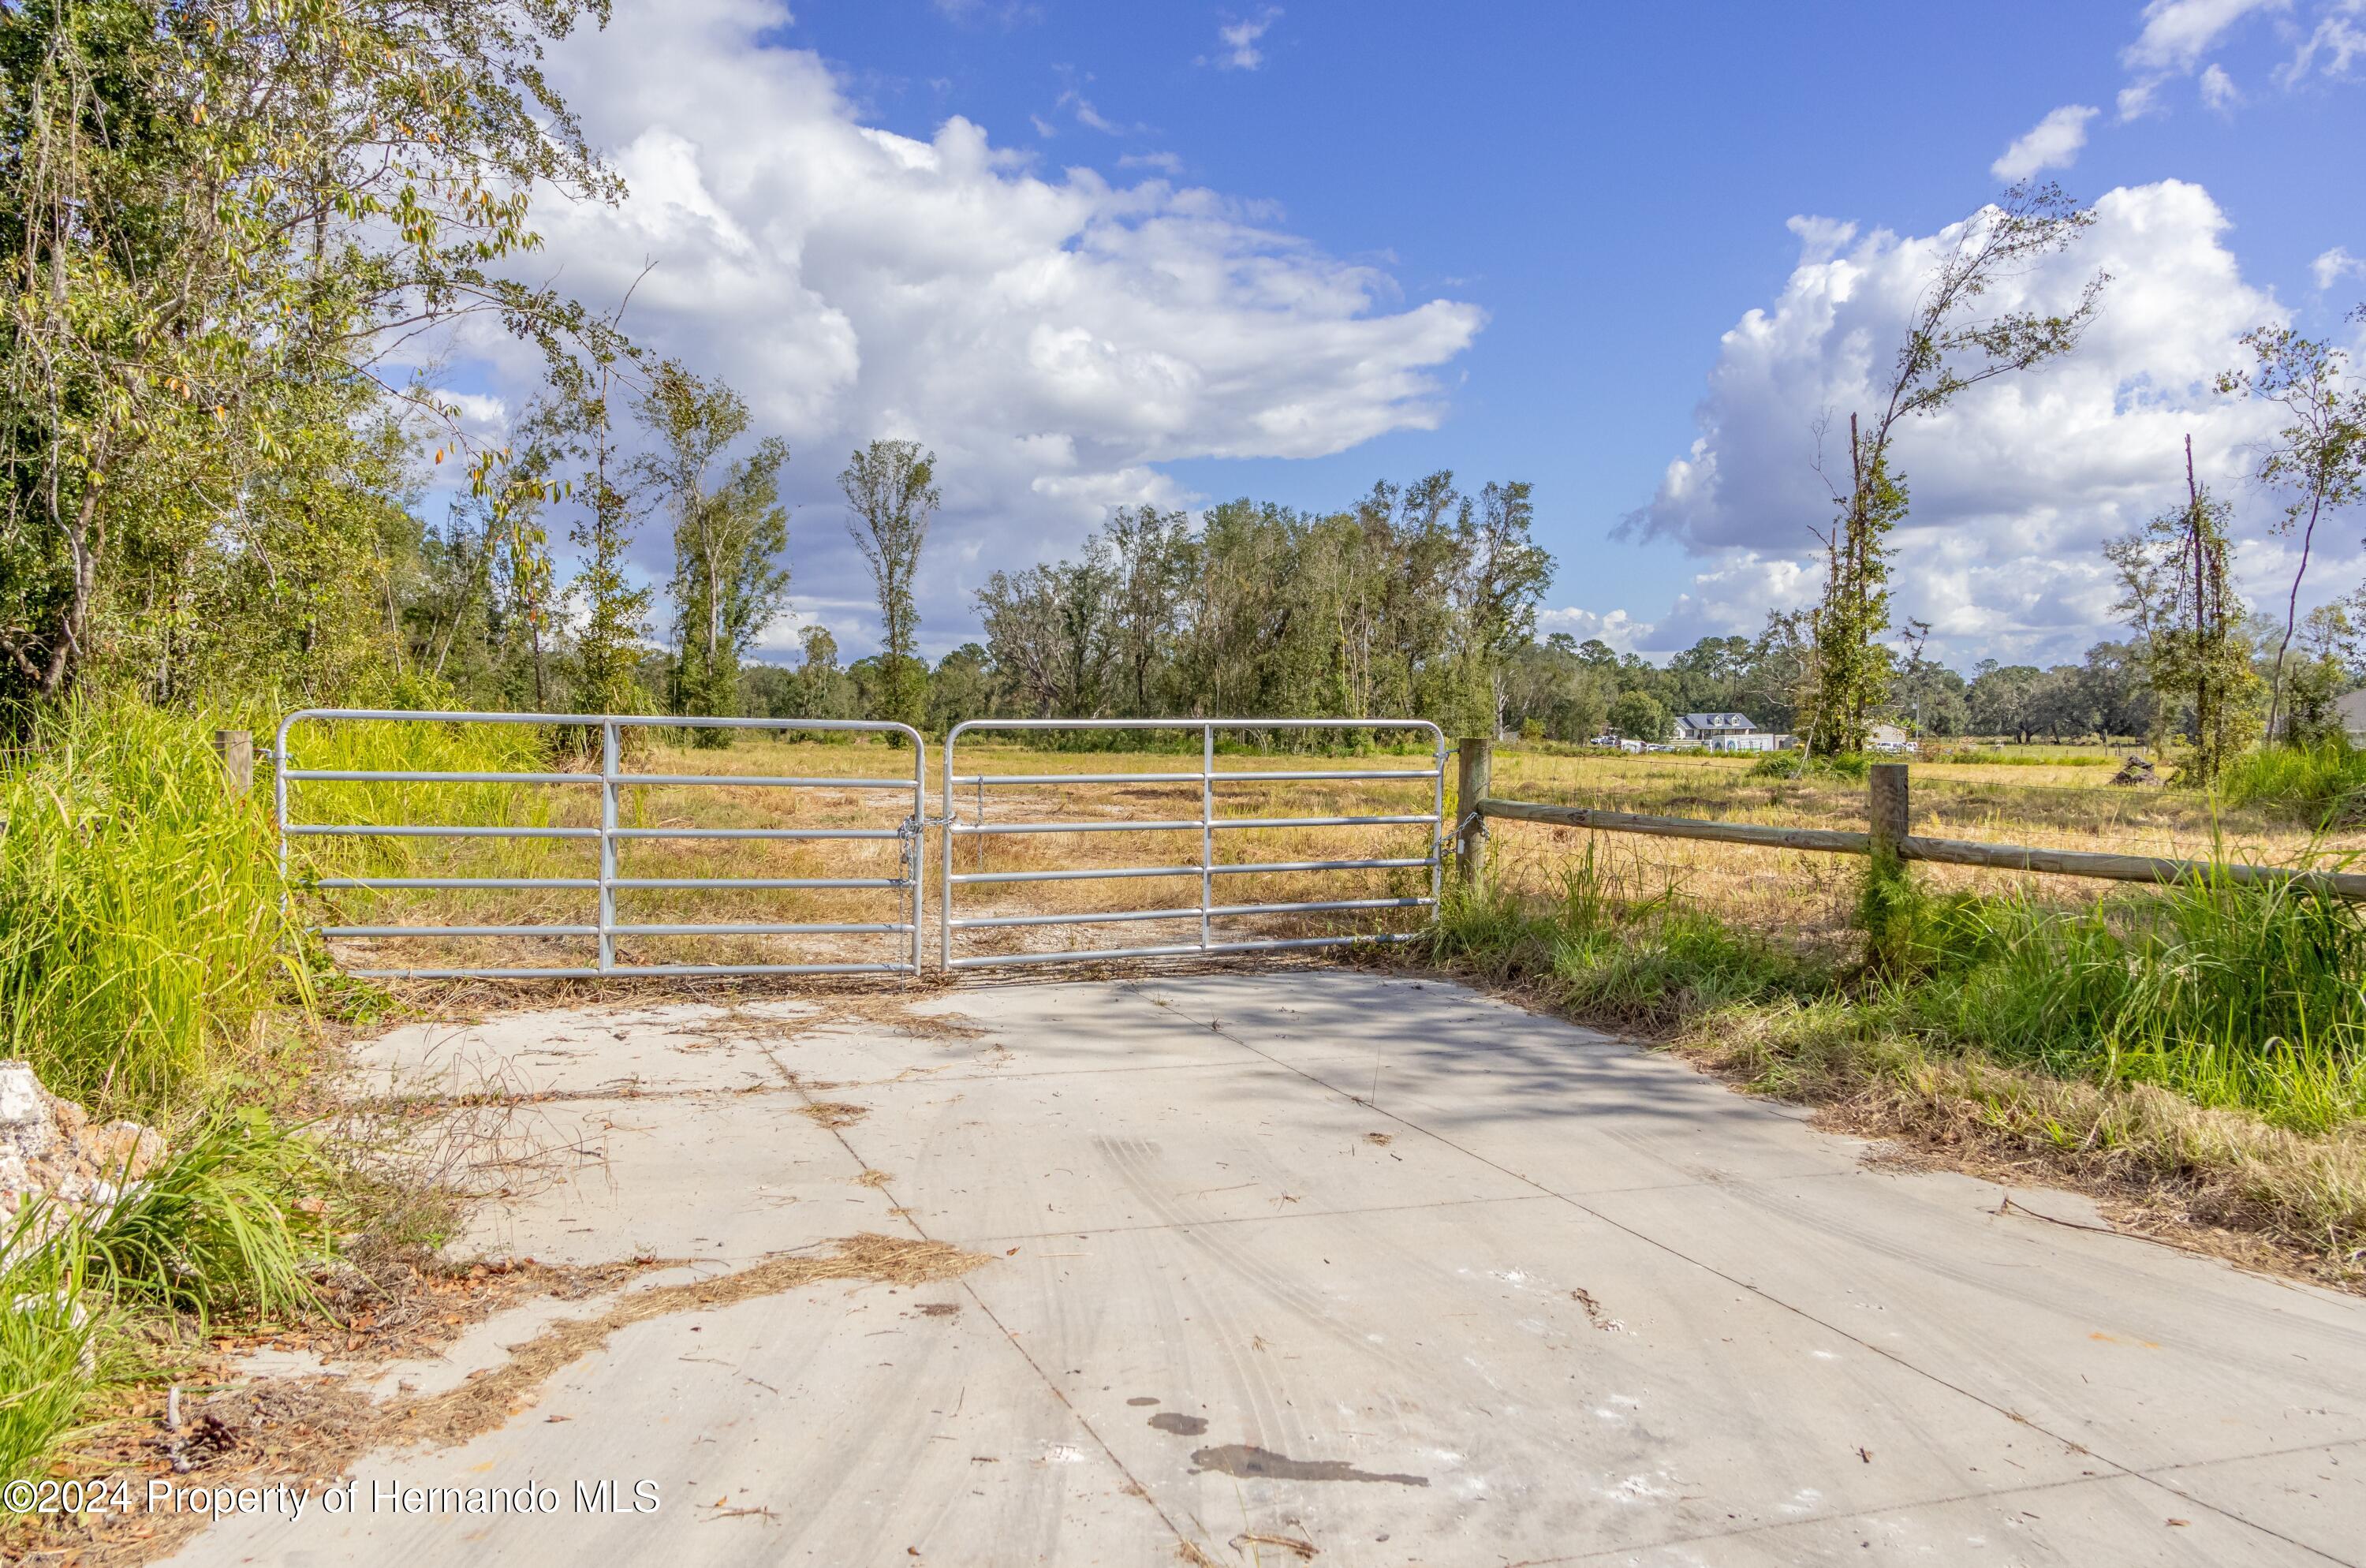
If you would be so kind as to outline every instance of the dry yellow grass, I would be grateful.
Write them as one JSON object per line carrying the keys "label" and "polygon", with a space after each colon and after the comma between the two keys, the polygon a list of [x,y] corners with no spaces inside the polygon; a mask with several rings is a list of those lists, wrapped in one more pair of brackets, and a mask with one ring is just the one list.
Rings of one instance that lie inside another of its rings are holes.
{"label": "dry yellow grass", "polygon": [[[2111,785],[2112,769],[2072,764],[2004,767],[1943,761],[1913,765],[1916,831],[1993,841],[2164,855],[2233,857],[2282,864],[2366,849],[2366,832],[2313,844],[2302,829],[2255,814],[2221,817],[2190,792]],[[1676,897],[1751,927],[1810,940],[1840,940],[1853,903],[1855,862],[1849,857],[1497,822],[1490,828],[1497,878],[1544,894],[1591,848],[1595,869],[1628,899]],[[1514,746],[1498,749],[1493,790],[1504,797],[1677,816],[1804,826],[1862,827],[1865,787],[1845,782],[1752,779],[1750,757],[1557,755]],[[956,931],[955,953],[965,955],[1193,944],[1199,936],[1199,875],[963,886],[953,897],[960,918],[1177,910],[1175,919]],[[910,813],[909,792],[723,784],[631,786],[620,792],[621,822],[629,828],[896,829]],[[855,841],[632,840],[620,848],[619,875],[627,878],[894,877],[904,863],[907,843],[892,837]],[[597,846],[590,840],[298,840],[299,863],[328,874],[594,877]],[[502,820],[588,828],[597,822],[596,785],[497,785],[465,801],[422,785],[298,784],[298,819]],[[617,893],[622,924],[898,923],[913,912],[896,889],[655,889]],[[597,918],[592,887],[325,892],[314,896],[324,924],[591,925]],[[959,787],[952,806],[962,821],[1197,820],[1200,793],[1196,779]],[[747,735],[725,750],[695,750],[655,732],[630,766],[646,773],[843,778],[907,776],[911,754],[864,737],[851,743]],[[1196,864],[1200,834],[1185,829],[960,836],[955,870],[994,873]],[[619,964],[896,963],[909,956],[907,932],[620,937]],[[1431,783],[1278,779],[1218,784],[1218,818],[1400,815],[1429,810]],[[1219,864],[1421,857],[1430,842],[1425,825],[1220,829]],[[591,938],[344,940],[339,955],[355,967],[589,965]],[[962,774],[1197,773],[1198,752],[1047,750],[990,739],[963,741]],[[1218,906],[1427,896],[1424,869],[1219,875]],[[1221,917],[1216,940],[1412,929],[1420,909]],[[1920,873],[1935,889],[2025,887],[2052,901],[2098,897],[2110,884],[1934,864]],[[1424,770],[1426,754],[1398,752],[1351,758],[1222,754],[1220,773],[1269,773],[1335,767]],[[938,945],[942,830],[930,828],[920,845],[919,924],[931,962]],[[930,750],[926,814],[943,816],[941,751]]]}
{"label": "dry yellow grass", "polygon": [[[2034,846],[2195,858],[2219,854],[2265,864],[2318,863],[2366,849],[2366,832],[2316,840],[2304,829],[2258,813],[2217,813],[2204,796],[2191,792],[2111,784],[2113,769],[2091,766],[2000,766],[1944,761],[1911,764],[1912,829],[1919,834]],[[1490,823],[1494,874],[1515,887],[1544,894],[1558,888],[1564,869],[1592,846],[1596,866],[1627,898],[1671,896],[1757,930],[1837,941],[1854,906],[1856,857],[1500,822]],[[1866,822],[1865,785],[1842,780],[1791,781],[1752,778],[1752,758],[1653,754],[1622,757],[1554,755],[1511,747],[1497,750],[1491,786],[1499,797],[1652,814],[1789,826],[1863,829]],[[1933,890],[2022,888],[2048,902],[2075,903],[2099,897],[2117,885],[2080,878],[1923,863],[1916,876]]]}

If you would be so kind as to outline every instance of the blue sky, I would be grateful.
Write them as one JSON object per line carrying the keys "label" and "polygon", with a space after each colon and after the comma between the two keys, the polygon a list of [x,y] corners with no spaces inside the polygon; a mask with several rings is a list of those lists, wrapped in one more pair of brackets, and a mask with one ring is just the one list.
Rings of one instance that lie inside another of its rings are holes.
{"label": "blue sky", "polygon": [[[1251,336],[1298,292],[1320,298],[1305,343],[1273,333],[1274,364],[1208,377],[1283,412],[1315,396],[1357,406],[1259,450],[1214,391],[1132,443],[1096,423],[1139,381],[1080,382],[1004,444],[1062,456],[1051,479],[981,454],[950,512],[938,583],[922,585],[934,644],[955,641],[977,575],[1056,550],[1112,503],[1252,495],[1313,508],[1344,505],[1379,477],[1527,478],[1537,485],[1539,535],[1561,562],[1549,622],[1645,647],[1748,621],[1797,592],[1811,417],[1776,370],[1705,407],[1725,333],[1756,308],[1804,323],[1821,282],[1797,291],[1805,216],[1858,226],[1805,259],[1874,277],[1887,257],[1910,294],[1912,244],[1963,220],[2002,186],[1995,161],[2057,109],[2074,129],[2044,173],[2083,198],[2132,191],[2112,223],[2124,329],[2083,385],[2105,418],[2150,400],[2161,419],[2119,430],[2135,463],[2172,423],[2194,423],[2231,486],[2258,423],[2209,407],[2193,376],[2250,316],[2349,339],[2339,312],[2365,298],[2366,210],[2356,148],[2366,141],[2366,8],[2353,0],[2176,0],[2144,6],[1993,4],[1974,13],[1895,5],[1462,7],[1300,0],[1280,7],[934,0],[701,0],[660,51],[636,17],[579,59],[569,90],[637,187],[631,207],[673,215],[625,225],[653,257],[738,223],[723,253],[760,249],[783,203],[829,210],[853,260],[833,274],[816,237],[778,240],[811,331],[787,326],[757,367],[844,359],[841,374],[746,388],[798,446],[800,609],[861,647],[863,619],[826,482],[847,436],[884,421],[954,451],[978,438],[958,393],[923,388],[987,344],[1073,342],[1062,367],[1190,359],[1193,333],[1129,344],[1121,300],[1095,315],[1063,290],[1015,296],[1042,316],[971,333],[943,299],[923,313],[935,233],[958,251],[963,203],[915,231],[909,197],[814,150],[881,131],[942,153],[947,125],[973,127],[986,158],[963,189],[988,205],[1075,197],[1080,168],[1119,193],[1156,186],[1166,220],[1213,212],[1219,253],[1264,255],[1280,279],[1193,285],[1196,302]],[[2087,475],[2096,431],[2044,498],[1988,495],[1931,447],[1930,594],[1956,652],[2059,654],[2101,632],[2092,546],[2148,504],[2123,470]],[[1662,496],[1651,527],[1614,538],[1705,429],[1728,429],[1721,441],[1722,521]],[[693,289],[637,323],[657,345],[696,361],[706,348],[760,384],[732,321],[702,321]],[[554,237],[589,295],[619,236],[578,224]],[[2201,338],[2150,364],[2136,322],[2205,316]],[[786,192],[730,166],[733,157],[807,170]],[[1405,320],[1388,344],[1343,347],[1350,324]],[[1308,392],[1290,369],[1327,353],[1333,379]],[[1988,429],[1999,450],[2066,422]],[[2355,586],[2353,537],[2324,586]],[[1057,238],[1045,252],[1091,252],[1090,227]],[[2254,557],[2264,584],[2282,558],[2264,536]],[[1342,387],[1369,358],[1385,389]],[[1982,584],[2059,581],[2051,598]],[[1148,233],[1159,221],[1119,213],[1112,231]],[[862,285],[885,270],[903,292],[874,298]],[[836,103],[790,107],[828,79]],[[1164,249],[1123,265],[1171,272]],[[1025,276],[1023,246],[997,276]]]}

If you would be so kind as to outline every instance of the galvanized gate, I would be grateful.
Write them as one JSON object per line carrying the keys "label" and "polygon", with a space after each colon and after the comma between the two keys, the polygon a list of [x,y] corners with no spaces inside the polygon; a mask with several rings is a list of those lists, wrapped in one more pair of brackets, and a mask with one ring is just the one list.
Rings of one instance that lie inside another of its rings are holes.
{"label": "galvanized gate", "polygon": [[[318,709],[292,713],[279,725],[274,754],[282,869],[287,870],[289,839],[304,836],[558,839],[598,841],[595,877],[322,877],[313,886],[332,889],[564,888],[596,892],[596,924],[323,926],[318,933],[331,939],[594,938],[596,966],[443,968],[352,971],[358,976],[389,978],[548,978],[595,976],[918,973],[921,965],[920,867],[926,775],[925,744],[916,730],[899,724],[810,719],[775,719]],[[290,733],[299,724],[343,720],[598,728],[601,743],[600,772],[452,772],[310,769],[291,766]],[[623,771],[621,732],[635,727],[888,733],[904,737],[915,764],[909,778],[635,773]],[[289,785],[304,783],[508,784],[600,789],[599,826],[303,823],[289,819]],[[648,785],[889,791],[908,794],[912,809],[902,824],[884,828],[626,827],[619,825],[619,790]],[[629,877],[620,874],[619,847],[633,840],[900,840],[900,874],[892,877]],[[619,890],[710,889],[761,890],[873,888],[897,895],[903,919],[876,922],[635,924],[616,919]],[[907,934],[910,957],[894,962],[784,964],[618,964],[614,948],[618,937]]]}
{"label": "galvanized gate", "polygon": [[[1294,938],[1217,940],[1215,921],[1246,917],[1436,907],[1441,892],[1446,737],[1427,720],[1341,719],[977,720],[956,725],[946,738],[944,761],[944,840],[941,897],[941,963],[946,970],[1087,960],[1243,953],[1314,947],[1362,941],[1403,942],[1419,933],[1361,933]],[[955,761],[963,735],[983,731],[1077,732],[1097,730],[1197,731],[1201,762],[1197,772],[1026,774],[961,773]],[[963,840],[999,835],[1193,829],[1200,833],[1200,852],[1194,863],[999,872],[956,870],[957,846]],[[1217,770],[1216,735],[1225,730],[1391,730],[1425,733],[1431,739],[1431,766],[1425,769]],[[1190,820],[997,821],[987,819],[986,790],[1005,786],[1197,783],[1200,816]],[[1197,906],[1085,913],[957,917],[956,889],[966,886],[1118,878],[1185,878],[1200,880]],[[1429,781],[1430,809],[1422,813],[1310,818],[1218,817],[1218,785],[1311,780]],[[1421,856],[1226,863],[1217,859],[1218,835],[1237,829],[1427,825],[1428,847]],[[1197,942],[1079,951],[956,955],[955,931],[1194,919],[1200,926]],[[1429,872],[1427,897],[1360,897],[1266,904],[1218,905],[1216,879],[1249,874],[1416,869]],[[975,818],[960,820],[959,802],[963,789],[975,792]]]}

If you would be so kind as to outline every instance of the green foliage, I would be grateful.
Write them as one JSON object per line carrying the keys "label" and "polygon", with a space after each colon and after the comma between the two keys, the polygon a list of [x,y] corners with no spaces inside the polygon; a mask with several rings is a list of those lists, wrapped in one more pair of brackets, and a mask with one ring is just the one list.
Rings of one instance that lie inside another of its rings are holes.
{"label": "green foliage", "polygon": [[73,1425],[91,1388],[85,1364],[95,1359],[102,1325],[91,1310],[101,1303],[86,1290],[87,1236],[78,1229],[69,1230],[41,1245],[35,1245],[36,1228],[47,1217],[42,1205],[28,1204],[0,1244],[0,1483],[39,1473],[44,1457]]}
{"label": "green foliage", "polygon": [[2243,1110],[2278,1126],[2321,1134],[2366,1118],[2366,915],[2353,903],[2308,889],[2201,882],[2120,896],[2083,909],[2049,908],[2022,896],[1930,897],[1899,874],[1868,876],[1860,895],[1865,963],[1792,953],[1686,907],[1676,890],[1613,887],[1588,850],[1550,905],[1490,887],[1449,894],[1432,946],[1437,960],[1493,980],[1537,987],[1579,1014],[1628,1026],[1677,1030],[1729,1007],[1821,1010],[1829,1026],[1796,1045],[1900,1061],[1932,1052],[2032,1067],[2056,1077],[2101,1085],[2146,1083],[2205,1106]]}
{"label": "green foliage", "polygon": [[1488,484],[1468,496],[1442,471],[1406,486],[1380,483],[1352,510],[1314,515],[1243,500],[1212,507],[1196,536],[1183,515],[1146,508],[1121,513],[1073,559],[992,574],[976,596],[1001,711],[1031,716],[1186,714],[1426,717],[1462,733],[1520,722],[1548,703],[1560,709],[1561,726],[1584,722],[1585,711],[1546,691],[1571,660],[1543,654],[1529,641],[1551,560],[1531,539],[1532,502],[1527,483]]}
{"label": "green foliage", "polygon": [[1666,742],[1673,728],[1673,719],[1656,697],[1645,691],[1630,690],[1621,694],[1610,705],[1607,720],[1612,731],[1625,739],[1656,744]]}
{"label": "green foliage", "polygon": [[2315,532],[2320,524],[2366,499],[2366,382],[2351,372],[2348,351],[2301,336],[2288,327],[2270,325],[2255,329],[2242,340],[2254,355],[2252,368],[2226,372],[2219,378],[2218,389],[2273,402],[2289,421],[2261,451],[2254,476],[2262,486],[2288,497],[2277,531],[2301,533],[2301,547],[2274,662],[2267,727],[2269,736],[2304,740],[2309,732],[2290,726],[2285,708],[2289,655],[2297,626],[2297,600],[2311,558]]}
{"label": "green foliage", "polygon": [[1902,477],[1893,476],[1887,459],[1887,424],[1878,438],[1860,434],[1853,415],[1849,427],[1853,479],[1827,550],[1827,582],[1812,620],[1812,651],[1800,703],[1803,745],[1810,755],[1861,752],[1878,716],[1887,709],[1894,671],[1889,653],[1879,642],[1891,624],[1887,536],[1908,513],[1908,497]]}
{"label": "green foliage", "polygon": [[118,1303],[206,1318],[233,1310],[265,1319],[318,1308],[310,1272],[332,1251],[325,1227],[311,1211],[324,1213],[333,1178],[316,1148],[301,1134],[277,1127],[258,1109],[213,1115],[179,1141],[179,1146],[118,1201],[90,1236],[88,1279]]}
{"label": "green foliage", "polygon": [[1591,847],[1565,871],[1560,899],[1541,908],[1492,884],[1450,886],[1430,942],[1433,958],[1496,981],[1542,987],[1557,1002],[1589,1017],[1634,1027],[1664,1029],[1718,1007],[1771,1000],[1815,989],[1821,983],[1815,966],[1683,904],[1669,887],[1640,897],[1618,886]]}
{"label": "green foliage", "polygon": [[2255,887],[2218,880],[2117,897],[2083,910],[2047,909],[2022,897],[1956,900],[1931,908],[1922,918],[1922,971],[1875,998],[1900,1025],[2066,1076],[2154,1083],[2206,1105],[2242,1106],[2282,1125],[2320,1132],[2366,1115],[2366,998],[2355,978],[2366,970],[2366,919],[2351,902],[2304,887]]}
{"label": "green foliage", "polygon": [[2195,479],[2189,436],[2186,456],[2189,497],[2185,505],[2153,518],[2143,532],[2112,542],[2106,552],[2121,578],[2124,596],[2115,609],[2128,615],[2143,639],[2136,661],[2147,677],[2161,716],[2182,713],[2194,745],[2184,771],[2191,782],[2207,787],[2257,735],[2262,683],[2255,671],[2246,608],[2233,585],[2233,545],[2226,529],[2232,508]]}
{"label": "green foliage", "polygon": [[2366,817],[2366,754],[2338,734],[2311,745],[2278,745],[2257,749],[2233,760],[2219,780],[2221,798],[2229,806],[2260,806],[2321,828],[2349,826]]}
{"label": "green foliage", "polygon": [[1907,483],[1890,461],[1893,440],[1903,423],[1942,412],[1964,391],[1997,377],[2034,368],[2070,353],[2095,315],[2106,276],[2097,273],[2072,310],[2060,314],[1985,310],[1980,304],[1998,284],[2043,257],[2067,249],[2093,220],[2092,211],[2079,209],[2054,186],[2022,183],[1964,226],[1926,282],[1876,407],[1867,421],[1850,415],[1848,489],[1833,488],[1839,513],[1827,544],[1827,582],[1812,617],[1811,655],[1801,673],[1798,729],[1809,753],[1863,751],[1869,730],[1889,704],[1892,665],[1879,640],[1889,628],[1887,536],[1908,513]]}
{"label": "green foliage", "polygon": [[[779,503],[779,475],[790,457],[785,442],[768,437],[750,456],[727,465],[717,481],[712,471],[725,451],[749,430],[746,401],[726,385],[699,379],[674,361],[660,364],[637,408],[639,422],[658,441],[638,466],[673,520],[674,572],[669,590],[673,607],[675,658],[673,711],[686,715],[735,716],[741,712],[739,665],[757,636],[784,604],[790,574],[779,562],[788,546],[787,511]],[[727,746],[732,730],[704,728],[692,731],[701,745]]]}
{"label": "green foliage", "polygon": [[39,1201],[23,1210],[0,1258],[0,1480],[35,1473],[103,1382],[136,1371],[170,1341],[179,1318],[193,1316],[199,1329],[224,1314],[264,1322],[322,1311],[313,1278],[334,1254],[328,1218],[338,1181],[327,1160],[301,1134],[276,1126],[261,1111],[248,1110],[203,1120],[112,1206],[76,1214],[59,1225],[60,1212]]}
{"label": "green foliage", "polygon": [[1864,783],[1867,777],[1871,760],[1860,753],[1831,753],[1811,757],[1799,750],[1763,753],[1753,761],[1746,776],[1755,779],[1819,779]]}
{"label": "green foliage", "polygon": [[942,498],[936,483],[935,457],[909,440],[876,440],[853,455],[839,480],[853,515],[848,528],[872,572],[882,621],[882,654],[870,705],[871,717],[918,727],[926,722],[926,665],[916,654],[918,615],[913,582],[930,523]]}
{"label": "green foliage", "polygon": [[1928,900],[1907,867],[1896,855],[1885,852],[1869,855],[1859,871],[1859,890],[1854,923],[1865,938],[1865,964],[1868,973],[1878,976],[1900,976],[1914,968],[1925,951],[1930,908]]}
{"label": "green foliage", "polygon": [[0,762],[0,1055],[27,1058],[55,1092],[101,1107],[150,1111],[205,1088],[252,1056],[261,1021],[286,998],[305,997],[309,981],[296,929],[286,916],[266,796],[234,801],[226,791],[206,724],[131,700],[74,701],[44,709],[22,750]]}
{"label": "green foliage", "polygon": [[[456,0],[325,0],[296,6],[203,7],[49,1],[0,11],[0,85],[10,155],[0,163],[0,260],[12,281],[0,327],[0,700],[56,697],[118,640],[205,640],[204,603],[285,547],[296,577],[272,584],[302,609],[296,621],[335,633],[389,486],[367,474],[385,321],[419,328],[479,311],[549,349],[581,322],[565,301],[507,280],[500,260],[532,244],[527,195],[539,186],[599,199],[616,192],[537,66],[543,39],[605,12],[599,1],[487,6]],[[422,388],[395,395],[394,408],[451,429],[451,413]]]}

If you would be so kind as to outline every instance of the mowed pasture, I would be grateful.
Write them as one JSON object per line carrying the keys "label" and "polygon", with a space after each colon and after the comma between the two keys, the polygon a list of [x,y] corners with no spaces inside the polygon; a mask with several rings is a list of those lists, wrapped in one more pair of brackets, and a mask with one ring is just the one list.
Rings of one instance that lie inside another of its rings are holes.
{"label": "mowed pasture", "polygon": [[[729,748],[697,748],[683,731],[644,731],[622,765],[625,773],[710,776],[723,782],[619,786],[617,826],[630,832],[707,829],[865,831],[886,836],[847,840],[625,839],[617,847],[619,881],[896,879],[910,847],[894,832],[910,817],[912,787],[786,787],[727,782],[764,777],[909,781],[913,753],[868,735],[831,741],[777,732],[740,732]],[[600,823],[597,744],[575,748],[562,728],[343,723],[296,729],[290,748],[296,768],[569,773],[580,784],[289,782],[290,822],[588,829]],[[596,839],[294,836],[290,866],[301,878],[567,879],[572,886],[363,889],[314,886],[302,895],[321,926],[584,927],[597,922]],[[1426,817],[1436,802],[1432,752],[1382,746],[1306,752],[1228,745],[1216,761],[1219,774],[1383,770],[1419,774],[1403,780],[1247,779],[1215,784],[1215,863],[1222,868],[1349,860],[1424,861],[1434,838],[1429,823],[1226,828],[1224,822],[1335,817]],[[1199,822],[1201,760],[1196,731],[1165,750],[1066,750],[963,739],[961,773],[1035,778],[1119,773],[1187,774],[1153,782],[962,785],[952,804],[963,824]],[[956,931],[956,956],[1197,944],[1200,876],[1182,874],[962,885],[953,891],[957,917],[1130,916],[1174,908],[1174,917]],[[1215,942],[1418,930],[1425,906],[1282,914],[1260,907],[1310,901],[1428,899],[1432,873],[1418,865],[1348,871],[1219,871],[1212,880],[1216,906],[1260,911],[1215,917]],[[620,886],[614,894],[617,925],[893,925],[912,919],[906,893],[892,887],[701,887]],[[961,835],[954,870],[978,875],[1199,865],[1202,833],[1192,828]],[[614,939],[618,965],[899,963],[909,959],[909,932],[631,934]],[[582,967],[595,961],[593,937],[515,935],[335,938],[338,957],[358,969]],[[920,926],[931,963],[939,953],[942,831],[931,826],[922,844]],[[944,816],[942,751],[932,744],[927,756],[926,815]]]}

